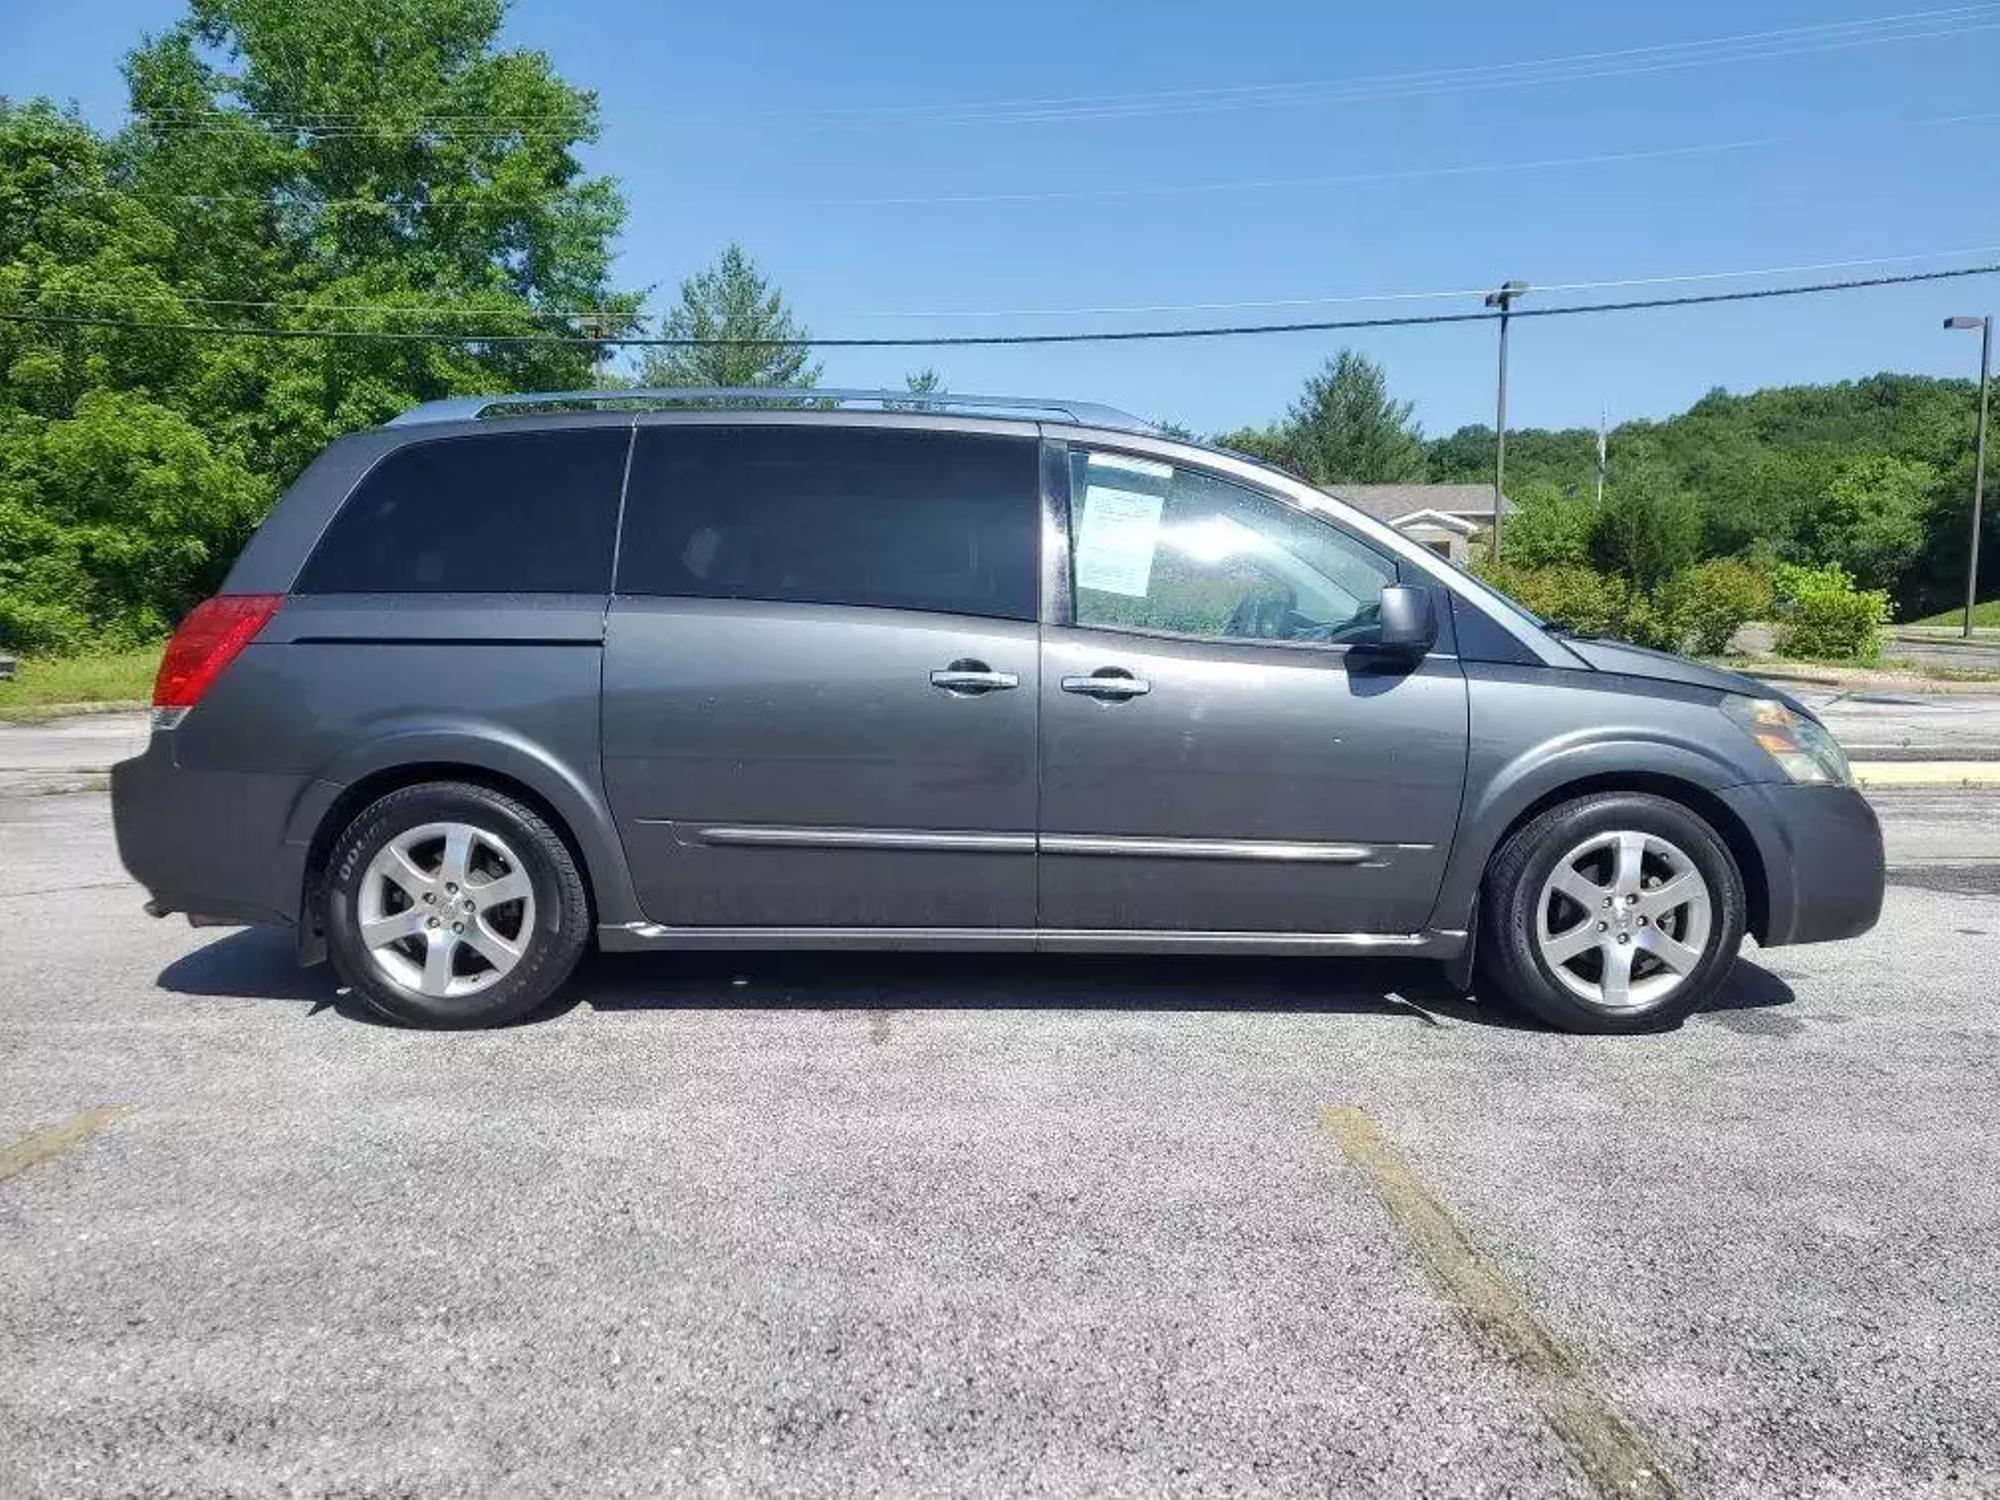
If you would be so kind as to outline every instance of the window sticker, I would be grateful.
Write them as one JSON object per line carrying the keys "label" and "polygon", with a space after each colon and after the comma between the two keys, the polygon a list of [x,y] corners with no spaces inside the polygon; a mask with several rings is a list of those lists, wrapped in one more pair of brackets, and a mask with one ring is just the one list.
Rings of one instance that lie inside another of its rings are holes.
{"label": "window sticker", "polygon": [[1129,597],[1146,597],[1158,542],[1165,497],[1091,483],[1086,486],[1082,523],[1074,557],[1077,587]]}

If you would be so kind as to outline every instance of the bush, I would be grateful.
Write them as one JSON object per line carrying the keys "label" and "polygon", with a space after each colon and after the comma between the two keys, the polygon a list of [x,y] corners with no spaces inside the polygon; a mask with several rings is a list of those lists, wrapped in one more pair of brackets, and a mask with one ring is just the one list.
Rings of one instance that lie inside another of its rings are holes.
{"label": "bush", "polygon": [[1480,576],[1536,614],[1579,635],[1622,636],[1631,610],[1633,592],[1623,579],[1579,566],[1535,567],[1504,561],[1482,563],[1477,570]]}
{"label": "bush", "polygon": [[1773,581],[1779,626],[1776,646],[1782,654],[1800,657],[1873,662],[1880,657],[1882,630],[1890,618],[1890,600],[1885,591],[1857,589],[1847,571],[1834,563],[1814,568],[1786,564],[1777,567]]}
{"label": "bush", "polygon": [[1765,574],[1742,562],[1730,559],[1715,559],[1686,570],[1672,579],[1663,592],[1665,611],[1671,621],[1677,646],[1699,655],[1720,655],[1736,632],[1747,622],[1769,617],[1774,602],[1771,582]]}
{"label": "bush", "polygon": [[1583,567],[1588,565],[1593,530],[1597,522],[1597,507],[1591,498],[1567,495],[1554,484],[1530,482],[1509,496],[1516,506],[1505,522],[1505,545],[1508,562],[1533,568],[1564,566]]}

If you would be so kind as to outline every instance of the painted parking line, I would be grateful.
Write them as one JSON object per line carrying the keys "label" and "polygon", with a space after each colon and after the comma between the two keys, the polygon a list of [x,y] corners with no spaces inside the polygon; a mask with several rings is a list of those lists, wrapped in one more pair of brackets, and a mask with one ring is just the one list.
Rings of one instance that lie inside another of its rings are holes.
{"label": "painted parking line", "polygon": [[1357,1106],[1325,1106],[1322,1121],[1351,1163],[1362,1172],[1461,1318],[1523,1374],[1539,1412],[1595,1490],[1605,1497],[1677,1497],[1682,1494],[1642,1433],[1593,1382],[1581,1363],[1542,1322],[1497,1265],[1475,1245],[1443,1205],[1424,1185],[1377,1123]]}
{"label": "painted parking line", "polygon": [[1853,777],[1864,788],[1893,788],[1988,787],[2000,786],[2000,761],[1938,759],[1927,761],[1870,761],[1858,759],[1852,762]]}
{"label": "painted parking line", "polygon": [[0,1150],[0,1181],[6,1181],[37,1165],[70,1151],[133,1110],[137,1106],[121,1105],[85,1110],[43,1129],[30,1133]]}

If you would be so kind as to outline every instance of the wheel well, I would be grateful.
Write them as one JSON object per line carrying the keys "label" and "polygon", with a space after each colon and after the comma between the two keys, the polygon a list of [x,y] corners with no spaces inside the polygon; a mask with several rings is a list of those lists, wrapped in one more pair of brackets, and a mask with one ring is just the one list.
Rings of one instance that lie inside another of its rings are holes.
{"label": "wheel well", "polygon": [[1567,783],[1550,791],[1520,811],[1492,847],[1495,854],[1523,826],[1552,807],[1585,796],[1608,792],[1649,793],[1680,804],[1709,823],[1726,845],[1744,881],[1748,930],[1761,942],[1768,931],[1769,907],[1768,879],[1759,850],[1747,827],[1720,799],[1698,785],[1670,776],[1635,772],[1606,774]]}
{"label": "wheel well", "polygon": [[485,768],[446,762],[426,762],[392,766],[358,779],[343,790],[322,816],[309,847],[301,893],[301,918],[299,929],[302,949],[323,946],[319,896],[322,877],[337,838],[364,807],[383,796],[406,787],[430,782],[453,781],[478,785],[520,801],[535,810],[566,844],[582,878],[592,929],[596,922],[596,905],[590,867],[569,825],[547,799],[528,785],[508,775]]}

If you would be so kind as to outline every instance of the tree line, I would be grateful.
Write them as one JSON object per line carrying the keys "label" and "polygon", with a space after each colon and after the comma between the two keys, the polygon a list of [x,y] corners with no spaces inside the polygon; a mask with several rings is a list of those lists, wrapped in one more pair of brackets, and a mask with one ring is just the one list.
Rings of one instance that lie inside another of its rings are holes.
{"label": "tree line", "polygon": [[[617,183],[585,172],[577,153],[598,134],[596,96],[561,79],[543,54],[498,46],[506,0],[358,0],[304,7],[287,0],[189,0],[184,19],[127,54],[128,125],[106,134],[49,101],[0,101],[0,311],[36,319],[0,322],[0,647],[41,653],[152,642],[214,585],[277,495],[330,439],[444,395],[583,387],[598,373],[589,343],[505,343],[493,336],[642,332],[644,291],[614,285],[612,248],[626,211]],[[1681,416],[1614,428],[1604,500],[1597,501],[1597,435],[1583,430],[1510,432],[1509,491],[1523,509],[1508,536],[1509,559],[1536,567],[1583,569],[1647,596],[1706,560],[1841,569],[1909,615],[1950,605],[1961,585],[1970,486],[1973,396],[1967,383],[1886,374],[1847,384],[1710,395]],[[1489,480],[1495,435],[1481,426],[1428,438],[1379,365],[1343,350],[1305,380],[1297,401],[1271,424],[1214,437],[1322,483]],[[760,347],[648,348],[630,378],[652,385],[814,385],[822,374],[804,325],[744,251],[734,243],[682,286],[657,331],[668,338],[769,340]],[[908,377],[912,406],[945,389],[937,370]],[[457,343],[380,336],[476,332]]]}

